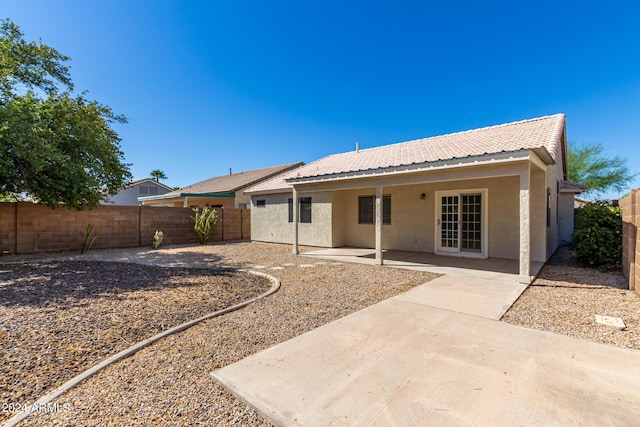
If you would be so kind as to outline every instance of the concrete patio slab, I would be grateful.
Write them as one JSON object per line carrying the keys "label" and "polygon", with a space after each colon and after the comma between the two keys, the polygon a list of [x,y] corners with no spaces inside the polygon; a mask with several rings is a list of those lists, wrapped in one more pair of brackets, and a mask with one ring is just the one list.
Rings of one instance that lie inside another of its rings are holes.
{"label": "concrete patio slab", "polygon": [[[383,254],[384,266],[388,267],[401,268],[444,274],[450,274],[496,281],[516,282],[520,281],[518,260],[491,258],[484,259],[437,255],[431,253],[389,250],[385,250]],[[303,256],[345,262],[357,263],[375,265],[375,250],[363,248],[352,248],[342,247],[316,250],[300,254]],[[531,274],[530,281],[534,280],[544,265],[540,262],[531,262],[530,268]]]}
{"label": "concrete patio slab", "polygon": [[501,319],[504,314],[518,298],[528,285],[515,283],[494,281],[462,276],[445,275],[395,297],[399,300],[434,307],[496,320]]}
{"label": "concrete patio slab", "polygon": [[429,425],[448,426],[471,425],[511,426],[516,425],[636,425],[640,417],[640,352],[613,347],[573,338],[524,328],[492,320],[410,302],[411,298],[393,298],[372,306],[242,360],[212,373],[214,379],[277,425]]}

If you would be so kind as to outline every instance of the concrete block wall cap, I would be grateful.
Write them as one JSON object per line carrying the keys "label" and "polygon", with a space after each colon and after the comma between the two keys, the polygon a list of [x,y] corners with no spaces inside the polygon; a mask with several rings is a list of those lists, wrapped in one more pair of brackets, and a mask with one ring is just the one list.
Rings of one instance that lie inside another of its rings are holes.
{"label": "concrete block wall cap", "polygon": [[[224,271],[233,271],[244,272],[266,278],[272,282],[272,286],[269,290],[258,296],[235,305],[200,317],[169,329],[144,340],[114,355],[109,357],[98,364],[78,375],[52,391],[39,399],[29,406],[39,407],[41,405],[45,405],[101,370],[137,352],[163,338],[185,330],[203,321],[241,309],[252,303],[269,296],[279,290],[281,284],[278,279],[265,273],[245,269],[223,268],[217,268],[197,267],[200,269],[204,269]],[[2,427],[15,427],[34,412],[29,411],[25,411],[19,413],[5,422]]]}

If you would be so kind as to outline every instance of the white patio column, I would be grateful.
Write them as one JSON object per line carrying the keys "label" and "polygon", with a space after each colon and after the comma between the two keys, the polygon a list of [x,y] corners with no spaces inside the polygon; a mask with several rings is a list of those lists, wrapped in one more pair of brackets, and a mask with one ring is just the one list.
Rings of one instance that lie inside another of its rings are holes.
{"label": "white patio column", "polygon": [[382,199],[382,185],[376,185],[375,208],[375,265],[383,265],[382,237],[383,206]]}
{"label": "white patio column", "polygon": [[292,205],[293,211],[293,246],[292,253],[296,255],[299,254],[298,241],[298,224],[299,220],[298,203],[298,194],[295,186],[293,186],[292,201],[293,207]]}
{"label": "white patio column", "polygon": [[187,208],[188,206],[189,208],[188,201],[188,196],[185,196],[184,198],[183,207]]}
{"label": "white patio column", "polygon": [[520,215],[519,219],[520,227],[520,235],[519,274],[519,278],[520,282],[530,284],[530,256],[531,252],[530,233],[530,166],[528,163],[526,167],[520,174],[520,201],[519,205]]}

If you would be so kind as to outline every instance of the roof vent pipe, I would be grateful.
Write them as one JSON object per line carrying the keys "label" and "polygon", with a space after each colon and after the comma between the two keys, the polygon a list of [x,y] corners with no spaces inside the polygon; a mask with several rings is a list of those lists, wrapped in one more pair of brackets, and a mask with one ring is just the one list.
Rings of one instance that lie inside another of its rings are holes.
{"label": "roof vent pipe", "polygon": [[356,141],[356,153],[360,152],[359,151],[359,143],[360,142]]}

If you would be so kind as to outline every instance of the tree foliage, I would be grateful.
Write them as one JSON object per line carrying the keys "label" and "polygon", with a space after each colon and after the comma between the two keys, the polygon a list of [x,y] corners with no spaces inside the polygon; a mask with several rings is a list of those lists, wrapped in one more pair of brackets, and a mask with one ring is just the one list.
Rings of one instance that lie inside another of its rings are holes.
{"label": "tree foliage", "polygon": [[572,236],[573,242],[574,254],[577,260],[586,264],[604,269],[610,269],[619,268],[621,262],[623,237],[621,208],[605,203],[590,203],[576,210],[575,219],[575,230]]}
{"label": "tree foliage", "polygon": [[164,171],[157,169],[151,171],[150,176],[157,181],[158,183],[160,179],[168,179]]}
{"label": "tree foliage", "polygon": [[65,63],[69,58],[41,42],[26,42],[18,26],[9,20],[2,20],[0,27],[0,193],[4,199],[20,198],[24,195],[53,207],[63,204],[76,209],[95,206],[108,195],[113,195],[126,184],[131,175],[120,148],[120,140],[112,125],[127,122],[123,116],[115,115],[109,107],[80,95],[72,95],[73,86]]}
{"label": "tree foliage", "polygon": [[627,163],[627,160],[618,156],[607,156],[604,151],[602,144],[595,144],[579,145],[574,142],[570,142],[568,146],[568,166],[570,179],[587,187],[586,194],[598,195],[613,190],[619,192],[624,191],[629,184],[635,179],[638,173],[632,173]]}

